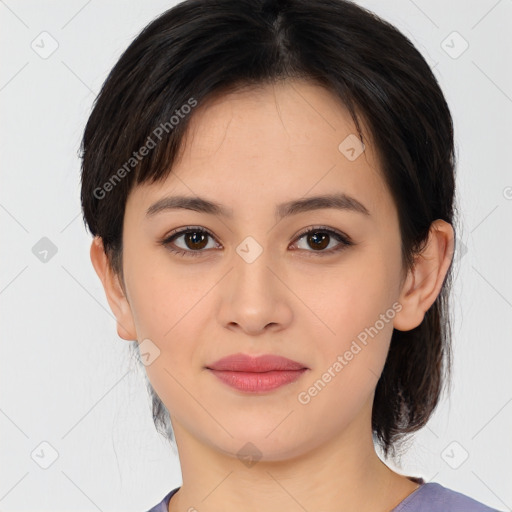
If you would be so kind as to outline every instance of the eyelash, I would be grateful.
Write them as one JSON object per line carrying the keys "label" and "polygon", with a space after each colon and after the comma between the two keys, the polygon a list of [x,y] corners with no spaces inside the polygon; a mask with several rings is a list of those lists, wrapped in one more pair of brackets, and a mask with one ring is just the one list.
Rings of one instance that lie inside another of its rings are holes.
{"label": "eyelash", "polygon": [[[355,245],[348,236],[342,233],[323,226],[314,226],[298,234],[295,240],[295,243],[305,236],[311,233],[325,233],[332,237],[341,244],[335,248],[328,250],[311,251],[305,250],[309,253],[313,253],[313,257],[317,255],[321,257],[337,253],[351,246]],[[170,243],[180,236],[190,232],[205,234],[214,239],[216,238],[206,229],[195,226],[187,226],[187,227],[171,233],[163,239],[158,242],[172,253],[182,256],[199,257],[205,250],[191,250],[175,249],[171,247]]]}

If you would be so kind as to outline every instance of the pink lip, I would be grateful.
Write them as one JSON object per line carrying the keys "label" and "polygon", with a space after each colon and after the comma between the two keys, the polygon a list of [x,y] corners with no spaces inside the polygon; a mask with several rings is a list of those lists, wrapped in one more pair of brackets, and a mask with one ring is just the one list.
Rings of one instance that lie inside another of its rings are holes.
{"label": "pink lip", "polygon": [[252,357],[244,354],[238,353],[221,359],[205,367],[226,384],[239,390],[249,392],[255,392],[268,391],[297,380],[308,368],[298,362],[283,357],[270,354],[256,357]]}

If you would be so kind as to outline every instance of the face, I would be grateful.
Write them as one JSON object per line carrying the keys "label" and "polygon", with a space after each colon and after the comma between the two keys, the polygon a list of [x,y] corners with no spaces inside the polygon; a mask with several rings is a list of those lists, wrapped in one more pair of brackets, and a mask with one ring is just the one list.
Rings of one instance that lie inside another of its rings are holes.
{"label": "face", "polygon": [[[234,456],[247,441],[256,446],[264,460],[279,460],[299,455],[331,441],[369,428],[373,395],[387,355],[400,291],[401,267],[400,238],[397,211],[382,178],[375,149],[369,140],[362,149],[349,113],[330,92],[304,81],[289,82],[231,94],[195,110],[182,156],[165,182],[135,187],[127,200],[123,231],[123,270],[133,335],[139,342],[148,339],[158,356],[146,368],[150,382],[169,411],[175,433],[184,432],[212,448]],[[235,352],[255,356],[266,354],[284,356],[307,368],[294,380],[271,390],[251,392],[236,389],[219,379],[207,366]],[[151,208],[157,201],[178,196],[200,198],[218,205],[223,213],[178,207]],[[346,195],[337,202],[300,202],[316,196]]]}

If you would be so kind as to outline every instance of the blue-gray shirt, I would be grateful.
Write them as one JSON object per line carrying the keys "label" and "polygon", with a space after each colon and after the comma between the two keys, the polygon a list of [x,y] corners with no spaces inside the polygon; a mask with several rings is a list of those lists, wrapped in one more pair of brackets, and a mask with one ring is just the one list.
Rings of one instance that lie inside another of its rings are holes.
{"label": "blue-gray shirt", "polygon": [[[496,509],[491,508],[463,494],[450,489],[443,486],[438,483],[430,482],[426,483],[420,478],[416,480],[421,484],[419,488],[409,495],[390,512],[501,512]],[[151,508],[148,512],[168,512],[168,508],[170,499],[181,487],[178,487],[169,492],[160,503]]]}

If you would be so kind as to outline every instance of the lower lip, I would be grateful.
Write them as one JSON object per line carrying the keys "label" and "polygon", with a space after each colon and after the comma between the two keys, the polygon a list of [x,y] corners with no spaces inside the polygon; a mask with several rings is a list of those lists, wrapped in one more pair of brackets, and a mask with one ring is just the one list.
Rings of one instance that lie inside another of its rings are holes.
{"label": "lower lip", "polygon": [[241,391],[248,392],[259,392],[270,391],[297,380],[307,369],[305,368],[300,370],[278,371],[260,372],[262,373],[250,372],[227,371],[215,370],[209,369],[214,375],[226,384]]}

